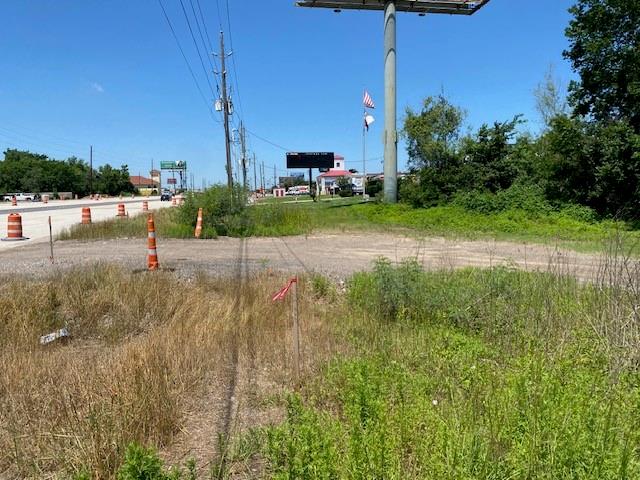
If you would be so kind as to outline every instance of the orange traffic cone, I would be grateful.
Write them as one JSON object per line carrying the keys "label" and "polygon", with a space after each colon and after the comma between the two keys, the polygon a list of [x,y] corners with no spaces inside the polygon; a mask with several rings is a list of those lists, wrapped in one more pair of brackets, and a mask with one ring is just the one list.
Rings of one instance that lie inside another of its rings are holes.
{"label": "orange traffic cone", "polygon": [[199,207],[198,211],[196,228],[195,229],[195,238],[200,238],[202,230],[203,218],[203,209]]}
{"label": "orange traffic cone", "polygon": [[82,209],[81,224],[91,224],[91,209],[88,207],[83,207]]}
{"label": "orange traffic cone", "polygon": [[143,201],[142,207],[142,211],[146,213],[147,212],[149,211],[148,201]]}
{"label": "orange traffic cone", "polygon": [[11,202],[12,206],[17,206],[17,199],[15,195],[13,196],[12,197]]}
{"label": "orange traffic cone", "polygon": [[156,244],[156,235],[154,222],[153,218],[153,214],[149,213],[147,222],[148,232],[148,252],[147,259],[148,269],[153,271],[158,269],[159,267]]}
{"label": "orange traffic cone", "polygon": [[176,197],[174,195],[172,198],[172,206],[176,206],[177,205],[176,201]]}
{"label": "orange traffic cone", "polygon": [[125,217],[126,215],[125,211],[125,207],[124,203],[120,203],[119,205],[118,203],[118,211],[117,216],[120,217]]}

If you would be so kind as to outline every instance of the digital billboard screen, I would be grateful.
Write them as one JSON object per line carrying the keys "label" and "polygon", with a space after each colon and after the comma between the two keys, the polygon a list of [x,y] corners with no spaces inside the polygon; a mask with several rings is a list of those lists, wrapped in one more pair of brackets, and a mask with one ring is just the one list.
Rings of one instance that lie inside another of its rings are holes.
{"label": "digital billboard screen", "polygon": [[303,168],[325,168],[329,169],[334,167],[334,152],[288,152],[286,155],[288,169]]}

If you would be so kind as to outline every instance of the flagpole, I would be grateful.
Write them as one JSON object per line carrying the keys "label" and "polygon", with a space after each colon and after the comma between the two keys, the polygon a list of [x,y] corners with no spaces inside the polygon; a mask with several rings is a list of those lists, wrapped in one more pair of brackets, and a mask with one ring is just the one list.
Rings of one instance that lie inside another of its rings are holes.
{"label": "flagpole", "polygon": [[365,133],[366,127],[366,109],[365,107],[363,114],[362,137],[363,155],[362,160],[363,158],[363,179],[362,183],[363,187],[363,199],[366,192],[366,131]]}

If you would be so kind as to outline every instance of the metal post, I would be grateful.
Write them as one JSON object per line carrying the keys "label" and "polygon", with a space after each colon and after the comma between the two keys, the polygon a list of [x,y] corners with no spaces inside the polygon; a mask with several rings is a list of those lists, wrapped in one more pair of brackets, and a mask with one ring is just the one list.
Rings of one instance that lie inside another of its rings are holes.
{"label": "metal post", "polygon": [[384,76],[385,110],[384,155],[384,195],[386,203],[397,203],[397,142],[396,119],[396,10],[394,1],[387,1],[385,5],[384,22]]}
{"label": "metal post", "polygon": [[364,200],[366,192],[366,118],[367,112],[365,107],[363,114],[362,136],[363,160],[363,168],[362,173],[363,177],[362,181],[363,189],[362,195]]}
{"label": "metal post", "polygon": [[51,263],[54,263],[53,239],[52,232],[52,227],[51,216],[48,216],[49,235],[50,251],[50,259]]}

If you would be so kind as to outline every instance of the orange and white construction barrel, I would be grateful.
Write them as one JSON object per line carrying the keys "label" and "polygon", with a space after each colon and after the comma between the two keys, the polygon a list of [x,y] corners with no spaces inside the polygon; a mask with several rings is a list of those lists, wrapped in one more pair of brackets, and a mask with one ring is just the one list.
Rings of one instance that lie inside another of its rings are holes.
{"label": "orange and white construction barrel", "polygon": [[16,241],[25,240],[28,238],[23,236],[22,223],[22,219],[21,215],[16,213],[8,214],[7,237],[0,239],[3,241]]}
{"label": "orange and white construction barrel", "polygon": [[88,207],[83,207],[82,210],[81,224],[91,224],[91,209]]}
{"label": "orange and white construction barrel", "polygon": [[120,217],[125,217],[126,215],[125,209],[125,205],[124,203],[120,203],[119,205],[118,203],[117,216]]}

